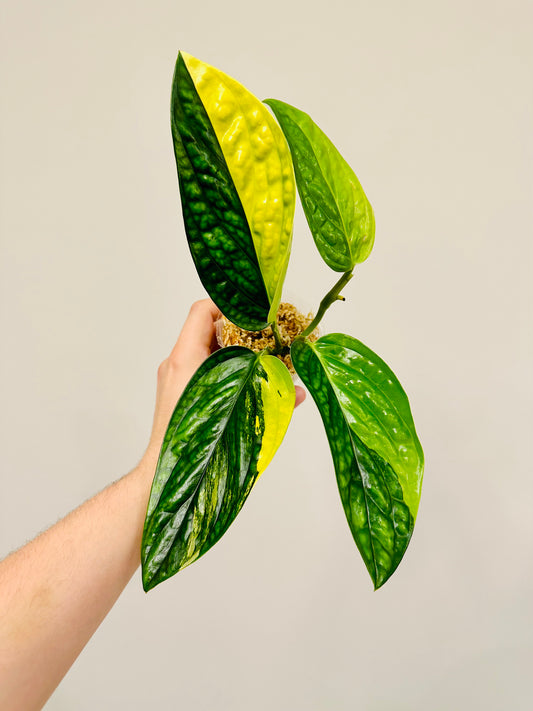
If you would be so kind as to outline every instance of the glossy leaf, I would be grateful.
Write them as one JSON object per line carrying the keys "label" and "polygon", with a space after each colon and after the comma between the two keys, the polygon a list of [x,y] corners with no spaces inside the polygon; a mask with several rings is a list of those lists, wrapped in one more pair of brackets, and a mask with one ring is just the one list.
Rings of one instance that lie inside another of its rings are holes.
{"label": "glossy leaf", "polygon": [[228,168],[212,126],[198,95],[181,54],[177,58],[172,91],[171,121],[185,227],[190,248],[200,279],[213,300],[227,318],[243,328],[254,330],[267,326],[270,305],[245,214]]}
{"label": "glossy leaf", "polygon": [[423,452],[416,434],[407,396],[391,370],[378,356],[356,339],[342,334],[329,334],[312,343],[299,338],[293,343],[291,354],[295,369],[311,393],[320,411],[328,438],[335,468],[340,495],[351,531],[376,588],[384,584],[400,563],[412,534],[419,503],[423,472]]}
{"label": "glossy leaf", "polygon": [[263,328],[274,319],[278,309],[291,246],[295,191],[292,161],[286,141],[278,125],[262,103],[234,79],[185,53],[179,53],[173,83],[171,120],[186,232],[197,270],[206,289],[224,314],[237,325],[252,330]]}
{"label": "glossy leaf", "polygon": [[271,305],[269,321],[274,320],[280,302],[281,292],[290,253],[296,189],[291,155],[284,135],[264,104],[237,81],[219,70],[187,54],[182,53],[191,76],[214,129],[247,218],[263,278]]}
{"label": "glossy leaf", "polygon": [[374,244],[375,224],[373,210],[354,172],[330,140],[307,114],[279,100],[269,99],[264,102],[272,108],[288,141],[293,158],[297,186],[308,223],[317,247],[323,259],[333,270],[343,272],[351,270],[358,263],[363,262],[369,255]]}
{"label": "glossy leaf", "polygon": [[241,347],[228,347],[213,353],[196,372],[183,394],[172,416],[164,439],[152,487],[142,541],[143,586],[148,590],[196,560],[217,542],[237,515],[256,480],[272,459],[284,436],[294,408],[295,390],[289,372],[280,360],[272,356],[258,354]]}

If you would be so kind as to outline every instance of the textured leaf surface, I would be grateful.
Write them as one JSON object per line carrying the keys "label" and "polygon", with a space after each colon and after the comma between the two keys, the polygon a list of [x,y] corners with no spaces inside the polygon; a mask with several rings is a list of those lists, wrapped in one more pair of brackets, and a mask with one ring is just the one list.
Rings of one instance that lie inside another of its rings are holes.
{"label": "textured leaf surface", "polygon": [[291,246],[295,196],[294,176],[290,152],[282,132],[265,106],[239,83],[218,70],[184,53],[180,53],[176,64],[172,94],[171,122],[185,225],[191,251],[202,282],[214,301],[228,318],[241,327],[252,330],[263,328],[274,319],[278,309]]}
{"label": "textured leaf surface", "polygon": [[184,392],[173,414],[164,439],[152,487],[142,541],[143,586],[148,590],[196,560],[219,540],[239,512],[257,478],[272,459],[284,436],[294,408],[295,392],[291,377],[284,365],[275,357],[256,354],[246,348],[230,347],[216,352],[199,368]]}
{"label": "textured leaf surface", "polygon": [[270,303],[246,217],[231,175],[208,116],[199,97],[181,54],[177,58],[172,90],[171,123],[185,227],[190,248],[200,279],[213,300],[228,319],[245,329],[256,330],[268,325]]}
{"label": "textured leaf surface", "polygon": [[417,437],[407,397],[392,371],[378,356],[356,339],[342,334],[329,334],[312,343],[300,339],[293,343],[291,354],[295,368],[312,395],[320,411],[327,434],[334,463],[340,495],[351,531],[376,588],[384,584],[400,563],[411,537],[418,508],[423,472],[423,453]]}
{"label": "textured leaf surface", "polygon": [[293,159],[298,190],[309,226],[318,249],[325,262],[335,271],[348,271],[368,257],[373,247],[375,231],[375,224],[373,210],[354,172],[330,140],[306,113],[278,100],[269,99],[264,102],[272,108],[288,141]]}
{"label": "textured leaf surface", "polygon": [[247,218],[271,307],[268,320],[274,320],[280,302],[281,292],[290,253],[296,190],[292,160],[286,140],[278,125],[262,102],[237,81],[221,71],[187,54],[182,53],[188,70],[194,82],[196,89],[213,127]]}

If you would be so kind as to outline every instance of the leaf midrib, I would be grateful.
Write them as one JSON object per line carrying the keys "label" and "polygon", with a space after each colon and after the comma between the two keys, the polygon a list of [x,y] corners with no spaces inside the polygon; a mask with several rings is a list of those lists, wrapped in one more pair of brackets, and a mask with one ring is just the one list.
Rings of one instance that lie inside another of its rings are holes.
{"label": "leaf midrib", "polygon": [[[260,355],[257,355],[251,362],[249,371],[244,379],[242,384],[237,393],[234,402],[225,418],[224,425],[219,436],[215,440],[209,451],[209,455],[205,457],[204,461],[210,461],[215,450],[227,429],[227,425],[230,420],[237,403],[241,396],[245,386],[248,382],[251,376]],[[202,467],[202,472],[194,491],[191,495],[186,503],[182,504],[177,511],[172,514],[173,519],[185,506],[185,513],[183,517],[183,521],[188,514],[191,506],[205,478],[206,466]],[[163,498],[164,491],[169,481],[173,478],[175,470],[179,463],[179,459],[173,468],[171,473],[167,480],[159,501]],[[176,530],[176,538],[181,528],[181,524]]]}
{"label": "leaf midrib", "polygon": [[329,191],[337,212],[342,228],[343,233],[350,257],[350,264],[352,263],[353,259],[351,244],[343,217],[337,200],[329,182],[324,173],[320,160],[319,160],[312,143],[306,134],[294,120],[286,114],[285,115],[286,120],[290,121],[303,136],[308,144],[320,170],[320,174],[326,185]]}
{"label": "leaf midrib", "polygon": [[[270,299],[264,277],[256,250],[247,216],[239,194],[236,187],[223,151],[208,113],[202,101],[186,63],[182,59],[185,71],[190,81],[192,89],[204,111],[207,120],[212,130],[215,142],[237,199],[240,206],[245,223],[248,229],[248,233],[251,243],[251,248],[255,256],[259,273],[266,298],[270,310]],[[197,177],[198,173],[195,168],[177,125],[175,118],[173,106],[171,106],[171,125],[172,133],[178,136],[185,153],[190,166],[195,176],[196,182],[205,198],[204,189]],[[176,103],[184,119],[186,116],[178,86],[178,81],[176,80],[172,93],[172,104]],[[257,302],[254,297],[249,295],[247,291],[229,279],[232,284],[237,287],[239,292],[245,296],[253,305],[257,307]],[[227,272],[221,268],[214,258],[210,250],[208,250],[210,258],[217,269],[227,276]],[[250,255],[248,255],[243,246],[237,243],[239,247],[247,259],[251,261]],[[191,137],[192,141],[200,145],[195,138],[193,133]]]}
{"label": "leaf midrib", "polygon": [[[200,241],[207,251],[210,260],[215,267],[222,275],[226,279],[230,282],[235,289],[255,307],[259,305],[254,295],[249,293],[247,289],[243,288],[243,284],[239,281],[235,282],[233,278],[235,272],[229,272],[221,266],[215,258],[212,250],[208,247],[198,223],[197,216],[191,210],[190,218],[194,223],[201,237]],[[209,204],[211,202],[207,197],[204,188],[198,178],[199,173],[194,166],[190,155],[178,129],[173,122],[173,128],[177,133],[191,169],[195,177],[195,182],[201,191],[205,202]],[[236,189],[233,183],[234,190],[239,199],[254,252],[257,262],[259,275],[261,276],[267,301],[270,308],[270,301],[257,255],[253,241],[249,224]],[[249,255],[243,246],[239,241],[232,241],[243,254],[246,260],[252,261]],[[224,225],[219,220],[219,225]]]}
{"label": "leaf midrib", "polygon": [[[389,518],[388,514],[384,512],[367,491],[365,487],[358,458],[356,452],[356,445],[353,438],[353,431],[345,416],[343,408],[338,398],[336,389],[321,358],[319,353],[315,348],[313,343],[308,342],[308,344],[320,364],[332,391],[343,418],[343,421],[347,429],[353,454],[360,477],[364,496],[369,532],[372,532],[371,522],[369,508],[368,499],[371,498],[375,506]],[[371,533],[370,540],[372,555],[372,559],[375,575],[375,583],[378,584],[378,572],[376,555],[374,545],[373,536]],[[392,503],[393,497],[385,478],[383,478],[383,484],[387,490]],[[400,484],[398,475],[393,466],[382,457],[395,474]],[[414,516],[403,498],[403,500],[408,509],[410,517]],[[370,447],[367,448],[373,451],[380,457],[379,453]],[[389,574],[381,584],[385,582],[392,573],[388,571]],[[394,561],[392,555],[390,560]],[[396,542],[396,536],[394,538]]]}
{"label": "leaf midrib", "polygon": [[[343,418],[343,421],[348,431],[352,452],[359,474],[364,497],[369,532],[371,533],[371,526],[368,502],[368,496],[359,465],[359,463],[354,449],[354,445],[351,428],[346,420],[342,407],[338,399],[335,389],[332,384],[327,371],[318,353],[313,346],[312,343],[307,341],[307,345],[308,345],[319,362],[325,375]],[[371,546],[373,567],[374,565],[375,578],[376,584],[378,577],[377,564],[372,533],[369,537]]]}
{"label": "leaf midrib", "polygon": [[[395,405],[393,408],[409,435],[411,443],[418,456],[418,464],[415,471],[413,471],[413,476],[418,476],[423,468],[424,460],[423,452],[415,427],[410,408],[408,412],[410,418],[410,422],[405,419],[404,414],[399,411]],[[394,386],[399,389],[400,395],[406,398],[408,407],[408,398],[403,388],[392,371],[380,358],[381,366],[385,366],[389,375],[394,378]],[[380,393],[387,402],[391,402],[385,391],[365,374],[358,370],[360,375]],[[388,439],[394,448],[394,444],[386,432],[387,428],[383,428]],[[368,361],[368,357],[361,353],[360,355]],[[346,350],[352,350],[343,345],[342,348]],[[378,354],[373,354],[373,358],[379,358]],[[376,420],[381,424],[380,418],[376,416]],[[323,341],[328,348],[331,344]],[[331,359],[336,360],[335,355]],[[328,353],[328,358],[332,357]],[[331,336],[336,334],[327,334]],[[313,343],[313,350],[315,351]]]}

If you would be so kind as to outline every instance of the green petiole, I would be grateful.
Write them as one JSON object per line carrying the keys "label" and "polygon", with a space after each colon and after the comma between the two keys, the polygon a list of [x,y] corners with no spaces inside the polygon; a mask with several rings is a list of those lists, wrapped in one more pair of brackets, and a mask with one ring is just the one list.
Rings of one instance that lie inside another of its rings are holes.
{"label": "green petiole", "polygon": [[324,297],[320,303],[316,316],[303,332],[301,335],[304,338],[312,333],[319,324],[328,308],[335,302],[339,300],[344,300],[344,297],[340,295],[340,293],[346,284],[350,281],[353,276],[353,271],[351,270],[345,272],[328,293]]}

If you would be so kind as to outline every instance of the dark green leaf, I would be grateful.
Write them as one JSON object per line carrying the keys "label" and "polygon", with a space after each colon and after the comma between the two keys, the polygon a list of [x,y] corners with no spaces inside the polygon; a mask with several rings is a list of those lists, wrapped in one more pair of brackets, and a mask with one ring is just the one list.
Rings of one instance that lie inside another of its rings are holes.
{"label": "dark green leaf", "polygon": [[305,214],[312,234],[322,258],[333,270],[343,272],[348,271],[368,257],[373,247],[375,230],[373,210],[355,174],[330,140],[306,113],[278,100],[269,99],[264,102],[271,107],[288,141],[294,162],[296,181]]}
{"label": "dark green leaf", "polygon": [[295,392],[290,374],[282,362],[273,356],[258,354],[242,347],[229,347],[216,352],[198,369],[180,399],[169,424],[162,447],[150,496],[142,543],[143,584],[147,591],[196,560],[217,542],[237,515],[257,478],[269,463],[282,440],[290,420],[294,406]]}
{"label": "dark green leaf", "polygon": [[417,437],[407,397],[392,371],[378,356],[356,339],[342,334],[330,334],[313,343],[300,339],[293,343],[291,355],[296,370],[311,393],[321,413],[332,453],[340,495],[351,531],[376,588],[384,584],[400,563],[412,534],[419,503],[423,471],[423,453]]}
{"label": "dark green leaf", "polygon": [[267,327],[270,304],[246,216],[216,135],[181,54],[178,54],[172,89],[171,123],[185,226],[190,249],[201,281],[213,300],[229,320],[245,329],[256,330]]}
{"label": "dark green leaf", "polygon": [[247,219],[259,265],[270,303],[269,322],[274,321],[278,310],[291,247],[296,188],[294,182],[294,172],[290,150],[278,124],[267,107],[240,83],[220,70],[185,53],[181,53],[200,100],[212,126]]}

